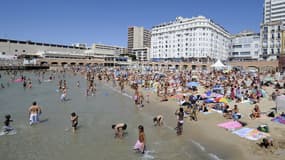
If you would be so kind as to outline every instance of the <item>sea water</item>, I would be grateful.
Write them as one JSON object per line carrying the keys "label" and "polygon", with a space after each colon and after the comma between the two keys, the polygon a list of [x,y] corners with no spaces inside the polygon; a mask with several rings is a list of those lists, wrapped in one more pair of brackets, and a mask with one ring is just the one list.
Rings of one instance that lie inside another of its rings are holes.
{"label": "sea water", "polygon": [[[3,121],[6,114],[11,114],[11,117],[14,121],[10,124],[18,133],[12,136],[0,136],[0,151],[1,159],[9,160],[10,159],[48,160],[59,159],[63,160],[94,159],[107,160],[114,159],[119,160],[134,159],[149,160],[147,159],[178,160],[218,159],[216,155],[207,153],[206,149],[197,142],[192,142],[187,139],[187,136],[177,136],[173,126],[168,125],[166,122],[164,127],[154,127],[152,121],[153,113],[146,110],[139,110],[133,103],[131,94],[126,92],[121,93],[119,89],[96,81],[97,85],[97,93],[93,96],[87,96],[84,94],[86,90],[86,80],[79,76],[65,75],[68,87],[67,94],[68,101],[64,102],[60,101],[60,93],[56,92],[59,78],[55,81],[37,83],[37,77],[31,73],[24,74],[33,80],[33,87],[30,89],[23,89],[22,83],[14,83],[10,82],[10,86],[0,90],[0,120]],[[138,137],[137,125],[143,125],[145,129],[147,151],[144,154],[136,153],[132,149]],[[42,107],[41,123],[31,126],[29,124],[28,109],[34,100]],[[128,126],[127,130],[128,134],[122,139],[114,139],[114,132],[111,127],[114,123],[126,122]],[[75,112],[79,117],[79,127],[75,134],[71,132],[70,113]],[[5,84],[10,78],[2,73],[1,83]],[[80,81],[81,87],[76,87],[76,81]]]}

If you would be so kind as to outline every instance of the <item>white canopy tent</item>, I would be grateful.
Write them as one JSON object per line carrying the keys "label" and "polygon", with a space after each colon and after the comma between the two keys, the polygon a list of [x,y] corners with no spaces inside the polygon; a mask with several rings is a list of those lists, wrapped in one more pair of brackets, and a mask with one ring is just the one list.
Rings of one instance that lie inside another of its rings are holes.
{"label": "white canopy tent", "polygon": [[219,69],[223,69],[228,68],[219,60],[218,60],[212,65],[211,66],[212,68]]}

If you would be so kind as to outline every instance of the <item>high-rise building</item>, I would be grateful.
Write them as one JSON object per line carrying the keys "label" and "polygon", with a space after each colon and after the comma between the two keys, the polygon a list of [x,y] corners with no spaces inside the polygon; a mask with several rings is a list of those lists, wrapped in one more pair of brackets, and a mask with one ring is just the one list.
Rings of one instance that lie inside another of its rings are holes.
{"label": "high-rise building", "polygon": [[151,60],[187,60],[196,59],[203,61],[203,60],[214,59],[227,60],[229,53],[230,37],[230,33],[222,27],[211,20],[206,18],[202,16],[190,18],[177,17],[176,20],[168,23],[164,23],[153,27],[152,29],[151,46],[150,56]]}
{"label": "high-rise building", "polygon": [[244,31],[234,36],[233,35],[231,42],[231,48],[230,46],[231,52],[228,59],[231,61],[241,61],[258,60],[260,55],[260,37],[259,33],[256,33],[248,31]]}
{"label": "high-rise building", "polygon": [[128,52],[129,54],[133,54],[133,49],[142,48],[150,48],[151,35],[150,31],[147,30],[142,27],[138,27],[134,26],[128,28]]}
{"label": "high-rise building", "polygon": [[282,37],[282,33],[284,29],[285,25],[285,0],[265,0],[264,4],[264,8],[263,17],[264,17],[263,22],[261,26],[261,32],[260,30],[261,36],[261,45],[262,51],[261,58],[265,60],[273,60],[278,59],[281,53]]}
{"label": "high-rise building", "polygon": [[264,7],[263,18],[264,18],[263,22],[266,23],[277,21],[284,21],[285,19],[285,0],[265,0]]}

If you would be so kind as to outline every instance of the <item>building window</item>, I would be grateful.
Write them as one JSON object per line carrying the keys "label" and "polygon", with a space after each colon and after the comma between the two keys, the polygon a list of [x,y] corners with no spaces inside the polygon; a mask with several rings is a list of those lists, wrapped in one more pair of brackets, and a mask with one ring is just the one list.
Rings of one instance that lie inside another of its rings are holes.
{"label": "building window", "polygon": [[23,50],[24,53],[27,51]]}
{"label": "building window", "polygon": [[2,51],[2,55],[5,55],[7,53],[3,52]]}
{"label": "building window", "polygon": [[16,52],[18,52],[17,48],[15,51]]}
{"label": "building window", "polygon": [[233,48],[242,48],[242,45],[233,45]]}

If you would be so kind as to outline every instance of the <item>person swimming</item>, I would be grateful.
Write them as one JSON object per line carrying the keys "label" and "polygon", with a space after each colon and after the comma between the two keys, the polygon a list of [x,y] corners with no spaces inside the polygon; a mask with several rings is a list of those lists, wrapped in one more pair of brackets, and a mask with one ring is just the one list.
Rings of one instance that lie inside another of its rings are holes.
{"label": "person swimming", "polygon": [[119,124],[114,124],[112,125],[112,129],[116,130],[115,131],[115,138],[118,138],[116,137],[121,138],[123,137],[123,131],[127,129],[127,124],[125,123],[117,123]]}
{"label": "person swimming", "polygon": [[10,122],[13,122],[13,120],[11,120],[11,115],[7,115],[5,116],[4,127],[3,128],[5,133],[7,133],[13,130],[14,129],[10,126]]}
{"label": "person swimming", "polygon": [[161,115],[159,115],[153,118],[154,126],[158,126],[156,125],[161,126],[163,123],[163,116]]}
{"label": "person swimming", "polygon": [[71,118],[70,119],[72,123],[72,129],[74,133],[77,128],[78,122],[78,117],[74,111],[72,114],[71,112]]}

